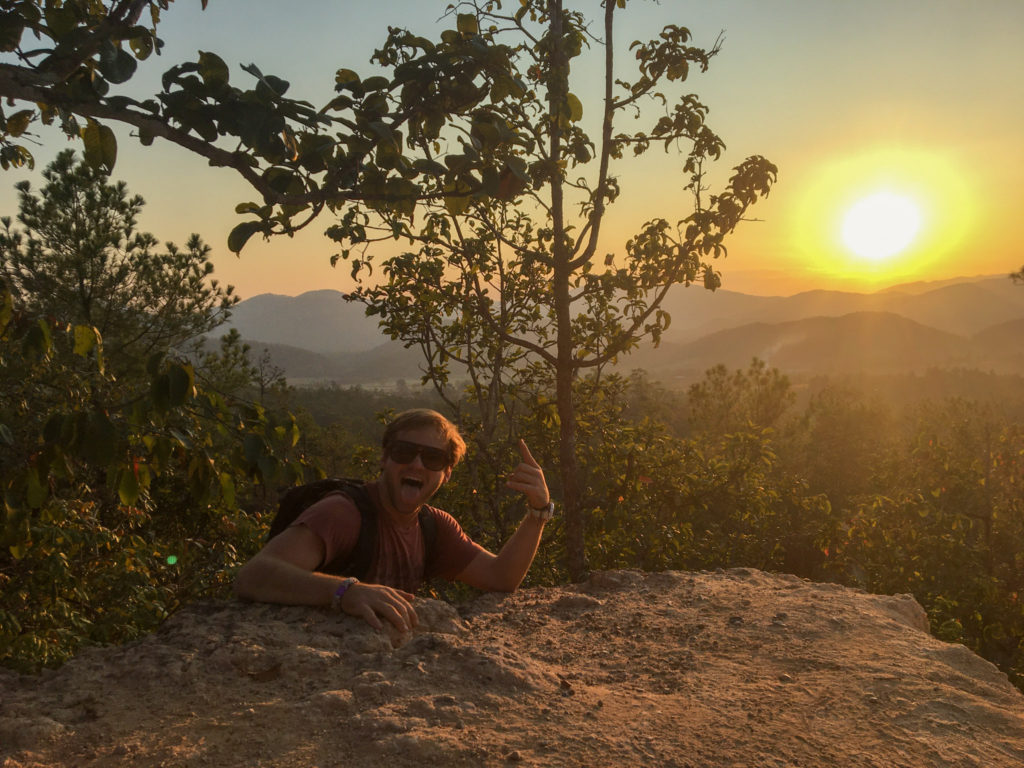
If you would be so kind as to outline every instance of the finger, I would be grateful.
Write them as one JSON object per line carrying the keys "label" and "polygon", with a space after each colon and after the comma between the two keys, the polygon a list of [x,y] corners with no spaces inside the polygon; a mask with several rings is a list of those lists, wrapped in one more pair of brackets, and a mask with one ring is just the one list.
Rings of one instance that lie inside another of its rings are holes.
{"label": "finger", "polygon": [[413,602],[416,596],[403,590],[393,589],[393,593],[400,599],[397,601],[399,609],[402,613],[409,627],[413,627],[418,626],[418,617],[413,606]]}
{"label": "finger", "polygon": [[418,625],[418,618],[411,602],[412,596],[407,597],[408,593],[398,590],[394,590],[396,600],[391,603],[391,607],[396,611],[401,618],[405,626],[402,628],[407,629]]}
{"label": "finger", "polygon": [[523,462],[532,467],[540,467],[532,455],[524,439],[519,439],[519,449]]}
{"label": "finger", "polygon": [[512,477],[506,481],[506,487],[513,490],[527,492],[537,489],[538,487],[536,483]]}
{"label": "finger", "polygon": [[409,630],[409,622],[407,621],[405,612],[400,607],[390,603],[387,603],[380,606],[376,609],[378,614],[400,631],[404,632]]}
{"label": "finger", "polygon": [[362,618],[372,627],[378,631],[383,631],[383,625],[373,608],[368,604],[363,604],[358,611],[358,615]]}

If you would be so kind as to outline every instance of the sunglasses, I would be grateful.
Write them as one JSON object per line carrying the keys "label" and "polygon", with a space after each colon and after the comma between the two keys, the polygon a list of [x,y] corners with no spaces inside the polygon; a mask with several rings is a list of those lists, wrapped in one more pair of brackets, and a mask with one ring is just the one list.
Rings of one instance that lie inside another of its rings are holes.
{"label": "sunglasses", "polygon": [[388,454],[391,459],[398,464],[408,464],[413,462],[417,455],[420,456],[423,466],[429,471],[441,471],[449,467],[450,459],[448,450],[397,439],[388,447]]}

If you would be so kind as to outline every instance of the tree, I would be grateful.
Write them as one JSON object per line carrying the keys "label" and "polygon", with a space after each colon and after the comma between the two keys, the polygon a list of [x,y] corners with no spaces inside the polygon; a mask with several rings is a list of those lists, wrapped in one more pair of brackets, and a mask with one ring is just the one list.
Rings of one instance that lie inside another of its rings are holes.
{"label": "tree", "polygon": [[768,367],[755,357],[747,371],[735,370],[731,375],[726,367],[720,364],[706,371],[704,379],[689,388],[690,414],[691,425],[697,431],[718,439],[738,430],[774,428],[794,399],[789,379],[777,369]]}
{"label": "tree", "polygon": [[[577,458],[577,382],[590,371],[595,375],[647,336],[657,342],[671,319],[660,306],[670,287],[698,282],[713,291],[721,281],[710,260],[726,254],[724,239],[775,180],[776,168],[762,157],[751,157],[738,166],[722,191],[708,195],[707,166],[722,155],[723,142],[705,123],[707,108],[693,95],[680,92],[691,68],[705,70],[718,50],[692,47],[688,29],[670,25],[654,41],[633,44],[638,71],[627,81],[616,69],[614,22],[625,2],[605,2],[603,40],[594,40],[584,15],[564,8],[561,0],[529,0],[509,15],[495,2],[459,6],[458,30],[443,34],[439,47],[395,28],[375,58],[394,72],[393,89],[381,109],[389,115],[402,114],[409,84],[401,85],[406,72],[426,68],[446,42],[467,38],[505,53],[509,70],[488,71],[475,87],[486,94],[472,108],[449,114],[446,133],[426,122],[408,124],[406,151],[377,152],[375,168],[437,167],[439,173],[420,182],[434,191],[415,207],[405,195],[388,208],[349,201],[341,220],[329,233],[347,247],[341,255],[350,259],[357,277],[375,257],[364,245],[376,239],[405,240],[411,249],[383,261],[386,283],[366,285],[357,293],[392,336],[424,350],[427,376],[443,389],[455,364],[468,374],[482,444],[493,438],[499,417],[522,409],[516,393],[552,390],[559,438],[555,455],[566,514],[568,567],[574,579],[585,573],[585,510]],[[620,194],[612,163],[643,154],[656,145],[681,151],[680,186],[693,197],[693,209],[674,223],[665,218],[651,219],[617,253],[602,251],[601,233],[607,209]],[[603,47],[603,96],[596,139],[584,130],[582,100],[572,92],[574,66],[592,42]],[[623,116],[648,121],[647,128],[622,130]]]}
{"label": "tree", "polygon": [[[306,475],[306,466],[293,455],[299,432],[291,415],[245,398],[254,383],[268,389],[280,383],[272,368],[247,361],[236,338],[204,356],[205,378],[183,352],[226,313],[234,299],[212,281],[206,248],[196,236],[186,252],[155,253],[155,237],[134,232],[135,216],[142,202],[83,163],[76,166],[69,151],[46,170],[47,184],[38,198],[21,186],[21,231],[5,220],[0,242],[0,484],[0,661],[26,670],[63,660],[83,642],[112,642],[137,636],[186,601],[225,585],[227,571],[257,543],[259,516],[244,511],[256,485],[290,484]],[[202,382],[216,375],[216,391]]]}
{"label": "tree", "polygon": [[43,173],[46,183],[36,195],[27,182],[18,183],[20,229],[13,227],[10,217],[0,218],[0,272],[6,277],[15,297],[27,312],[50,315],[60,322],[92,327],[101,335],[108,360],[120,374],[140,367],[152,354],[182,349],[222,323],[237,300],[230,285],[223,289],[211,275],[214,267],[208,260],[210,250],[197,235],[192,235],[184,252],[169,242],[165,253],[157,250],[157,239],[151,234],[136,231],[136,220],[145,202],[138,196],[129,196],[124,182],[109,183],[105,174],[82,162],[76,165],[73,150],[62,151]]}
{"label": "tree", "polygon": [[[4,117],[0,165],[32,161],[20,140],[35,119],[59,122],[68,135],[81,136],[90,165],[110,168],[117,155],[110,120],[133,126],[144,144],[161,137],[241,174],[263,198],[236,209],[252,217],[233,228],[228,245],[237,252],[252,235],[295,231],[326,210],[339,216],[330,230],[356,275],[365,276],[374,255],[365,250],[379,239],[408,240],[413,250],[384,264],[389,285],[361,294],[395,337],[423,347],[430,376],[443,388],[452,362],[465,366],[477,401],[480,444],[496,435],[498,415],[517,407],[510,387],[550,387],[556,398],[562,492],[567,512],[570,572],[583,575],[584,512],[575,452],[574,383],[586,372],[599,370],[648,335],[656,341],[670,320],[660,304],[673,284],[699,282],[713,290],[721,280],[709,261],[725,254],[724,240],[775,179],[776,168],[760,156],[743,161],[719,193],[708,195],[707,166],[722,155],[723,141],[704,124],[708,108],[681,88],[692,68],[705,70],[718,49],[691,46],[689,30],[670,24],[655,41],[634,44],[637,72],[628,82],[615,73],[614,21],[627,2],[604,2],[604,93],[596,139],[583,131],[583,103],[570,87],[578,59],[594,40],[583,14],[565,9],[561,0],[525,0],[513,14],[503,14],[500,2],[461,3],[452,12],[456,24],[435,42],[394,27],[373,60],[389,74],[363,78],[347,67],[336,72],[336,96],[321,108],[286,97],[288,82],[245,66],[256,85],[246,90],[231,84],[228,66],[212,51],[166,70],[156,97],[140,101],[110,90],[131,79],[137,61],[160,49],[155,26],[171,0],[122,0],[107,5],[80,0],[54,4],[23,0],[6,12],[0,49],[11,52],[17,63],[0,65],[0,96],[23,109]],[[599,250],[605,213],[620,191],[611,163],[660,145],[682,151],[682,185],[694,198],[693,212],[648,221],[617,255]],[[622,130],[622,116],[650,120],[646,130]],[[151,26],[139,23],[148,9]]]}
{"label": "tree", "polygon": [[[237,211],[257,217],[237,225],[228,243],[237,252],[253,234],[290,233],[310,223],[325,209],[335,210],[353,199],[371,206],[406,208],[435,190],[420,188],[416,178],[440,173],[450,179],[460,175],[432,162],[400,162],[403,130],[436,138],[452,114],[465,114],[489,96],[480,80],[500,80],[508,66],[505,49],[488,45],[476,34],[454,33],[438,47],[423,40],[430,53],[396,72],[395,80],[376,76],[363,80],[350,69],[336,72],[338,95],[321,107],[287,97],[289,83],[252,65],[243,67],[253,86],[242,89],[231,84],[229,67],[215,52],[200,52],[196,61],[176,64],[163,73],[160,92],[142,101],[114,90],[132,79],[138,63],[161,51],[156,27],[174,0],[116,0],[107,4],[88,0],[16,0],[0,9],[0,52],[12,54],[0,67],[0,166],[5,169],[35,162],[25,142],[34,123],[57,124],[69,137],[83,140],[86,161],[96,169],[113,170],[118,148],[111,122],[129,126],[146,146],[159,137],[207,159],[211,166],[233,169],[261,196],[261,202],[242,203]],[[402,91],[400,110],[391,111],[387,102],[394,91]],[[396,162],[373,162],[383,156]],[[229,149],[222,137],[235,142]]]}

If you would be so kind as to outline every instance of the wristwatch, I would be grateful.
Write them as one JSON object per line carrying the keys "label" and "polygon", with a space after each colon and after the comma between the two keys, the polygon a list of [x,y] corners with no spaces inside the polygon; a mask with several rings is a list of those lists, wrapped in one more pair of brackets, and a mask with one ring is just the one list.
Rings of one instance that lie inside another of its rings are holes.
{"label": "wristwatch", "polygon": [[534,508],[528,505],[530,515],[540,520],[545,521],[551,520],[554,515],[554,502],[549,501],[547,505],[541,508]]}

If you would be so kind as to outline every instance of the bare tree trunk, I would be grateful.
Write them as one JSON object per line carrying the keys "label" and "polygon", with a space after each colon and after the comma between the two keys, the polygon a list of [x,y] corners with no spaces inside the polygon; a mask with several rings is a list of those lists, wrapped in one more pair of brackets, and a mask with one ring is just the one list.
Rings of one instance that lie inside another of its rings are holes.
{"label": "bare tree trunk", "polygon": [[[566,545],[566,564],[571,580],[575,582],[583,580],[587,574],[585,547],[585,510],[583,510],[576,452],[576,427],[573,388],[574,373],[572,367],[571,346],[568,350],[571,356],[563,360],[560,343],[559,365],[556,375],[556,392],[557,406],[560,422],[559,447],[560,465],[564,510]],[[559,302],[558,310],[560,315],[563,308]],[[568,332],[559,335],[569,336]]]}
{"label": "bare tree trunk", "polygon": [[[556,400],[560,423],[559,452],[565,520],[567,559],[566,564],[571,580],[580,582],[586,575],[585,538],[585,513],[582,507],[576,449],[576,427],[573,386],[576,374],[571,323],[570,279],[572,251],[564,220],[563,182],[557,169],[551,179],[552,203],[551,213],[554,233],[553,252],[553,297],[555,305],[557,331]],[[553,44],[548,94],[549,104],[548,118],[551,122],[550,154],[553,168],[558,168],[562,155],[561,110],[568,97],[568,58],[564,49],[561,0],[549,0],[549,9],[551,21],[550,38]]]}

